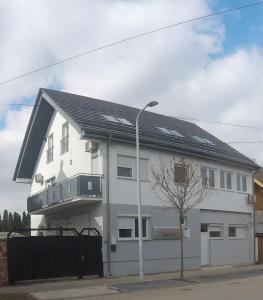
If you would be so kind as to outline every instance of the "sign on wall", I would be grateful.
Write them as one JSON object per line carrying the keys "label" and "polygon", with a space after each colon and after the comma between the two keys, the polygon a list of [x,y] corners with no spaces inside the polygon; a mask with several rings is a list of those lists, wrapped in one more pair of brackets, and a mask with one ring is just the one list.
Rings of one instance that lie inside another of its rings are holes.
{"label": "sign on wall", "polygon": [[[153,238],[156,240],[180,240],[180,228],[178,227],[154,227],[154,231]],[[190,239],[190,228],[184,228],[184,238]]]}
{"label": "sign on wall", "polygon": [[155,240],[180,240],[180,228],[178,227],[154,227],[154,233],[153,235]]}

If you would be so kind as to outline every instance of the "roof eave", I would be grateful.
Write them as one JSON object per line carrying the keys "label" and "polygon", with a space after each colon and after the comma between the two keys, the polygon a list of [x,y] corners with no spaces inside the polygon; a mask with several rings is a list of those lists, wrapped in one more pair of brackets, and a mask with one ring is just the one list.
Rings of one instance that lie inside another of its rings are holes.
{"label": "roof eave", "polygon": [[[37,110],[38,106],[40,102],[42,92],[40,88],[36,99],[35,104],[32,111],[26,131],[22,144],[19,154],[13,177],[13,181],[16,181],[18,177],[17,176],[19,172],[23,158],[23,157],[27,143],[31,128],[32,128],[35,117]],[[30,178],[22,178],[25,179],[32,179]]]}
{"label": "roof eave", "polygon": [[[190,155],[201,158],[206,159],[208,158],[208,154],[200,151],[194,150],[190,150],[182,147],[180,148],[175,146],[175,145],[168,142],[164,143],[162,140],[162,145],[156,141],[150,138],[146,138],[142,136],[140,138],[140,143],[142,146],[146,146],[151,148],[155,148],[162,149],[167,151],[171,151],[185,155]],[[120,134],[119,132],[106,129],[102,131],[99,129],[94,128],[87,133],[82,135],[82,138],[98,138],[106,140],[110,134],[111,136],[111,140],[121,142],[135,144],[135,135]],[[232,159],[224,158],[214,155],[209,155],[209,159],[215,161],[221,162],[230,163],[235,166],[236,166],[251,170],[256,170],[261,167],[254,163],[244,162]],[[81,128],[83,132],[86,132],[85,128]]]}

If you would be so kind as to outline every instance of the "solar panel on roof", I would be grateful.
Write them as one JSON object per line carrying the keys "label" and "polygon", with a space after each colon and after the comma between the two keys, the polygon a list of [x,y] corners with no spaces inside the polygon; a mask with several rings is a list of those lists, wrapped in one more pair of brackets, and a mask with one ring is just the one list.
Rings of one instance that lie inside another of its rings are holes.
{"label": "solar panel on roof", "polygon": [[177,130],[171,129],[160,127],[158,127],[159,130],[166,134],[173,135],[179,137],[183,137],[183,135],[176,131]]}
{"label": "solar panel on roof", "polygon": [[122,123],[126,125],[128,125],[132,126],[133,124],[129,121],[127,119],[123,118],[116,117],[116,119],[120,121]]}
{"label": "solar panel on roof", "polygon": [[197,136],[192,136],[195,140],[199,142],[208,144],[215,145],[215,144],[206,138]]}
{"label": "solar panel on roof", "polygon": [[112,122],[125,125],[133,126],[133,124],[131,122],[124,118],[112,116],[110,115],[101,114],[106,120]]}

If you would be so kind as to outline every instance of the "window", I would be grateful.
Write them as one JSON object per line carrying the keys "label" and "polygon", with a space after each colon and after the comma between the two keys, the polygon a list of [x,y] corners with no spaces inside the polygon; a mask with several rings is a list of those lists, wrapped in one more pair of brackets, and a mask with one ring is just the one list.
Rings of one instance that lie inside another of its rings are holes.
{"label": "window", "polygon": [[62,131],[61,148],[61,154],[62,154],[66,152],[68,152],[69,148],[69,126],[68,122],[67,122],[62,125]]}
{"label": "window", "polygon": [[129,121],[127,119],[120,117],[111,116],[111,115],[102,114],[102,115],[107,121],[120,124],[125,125],[133,126],[133,124]]}
{"label": "window", "polygon": [[201,232],[208,232],[208,224],[202,223],[201,226]]}
{"label": "window", "polygon": [[185,183],[185,182],[187,178],[187,167],[182,165],[176,164],[175,163],[174,170],[174,178],[175,182],[179,184],[184,183]]}
{"label": "window", "polygon": [[212,238],[222,238],[222,227],[223,229],[222,225],[209,225],[208,227],[209,237]]}
{"label": "window", "polygon": [[[137,239],[139,235],[138,221],[138,217],[119,217],[118,220],[118,231],[119,239]],[[149,218],[143,217],[142,220],[142,224],[143,238],[149,238],[148,227],[148,222]]]}
{"label": "window", "polygon": [[131,125],[129,126],[133,125],[131,122],[124,118],[115,117],[119,122],[120,123],[124,124],[125,125]]}
{"label": "window", "polygon": [[126,167],[118,167],[117,170],[117,176],[126,177],[132,178],[132,168]]}
{"label": "window", "polygon": [[206,167],[202,167],[201,169],[202,179],[202,185],[206,187],[211,187],[211,188],[215,187],[215,173],[214,169],[211,169]]}
{"label": "window", "polygon": [[237,174],[236,177],[237,183],[236,181],[237,185],[237,191],[247,192],[247,176],[239,174]]}
{"label": "window", "polygon": [[224,189],[232,190],[232,174],[231,172],[223,171],[221,169],[220,174],[220,186],[223,190]]}
{"label": "window", "polygon": [[132,238],[132,229],[119,229],[119,238]]}
{"label": "window", "polygon": [[232,226],[229,226],[228,231],[228,236],[231,237],[236,237],[236,227]]}
{"label": "window", "polygon": [[231,238],[241,239],[245,239],[246,237],[246,226],[242,225],[229,225],[228,230],[228,236]]}
{"label": "window", "polygon": [[220,238],[221,236],[221,231],[210,231],[209,233],[209,237],[216,238]]}
{"label": "window", "polygon": [[[147,236],[147,220],[146,218],[142,218],[142,235],[145,239]],[[139,233],[138,218],[135,218],[135,237],[137,238],[139,237]]]}
{"label": "window", "polygon": [[173,129],[170,129],[161,127],[157,127],[161,132],[166,134],[175,136],[179,137],[183,137],[184,136],[177,131]]}
{"label": "window", "polygon": [[[135,179],[136,179],[137,166],[136,165],[136,158],[132,156],[121,155],[117,155],[117,176],[126,178]],[[141,157],[140,162],[140,179],[143,180],[148,180],[149,174],[149,160]]]}
{"label": "window", "polygon": [[92,153],[91,160],[91,166],[92,174],[99,174],[99,158],[97,153]]}
{"label": "window", "polygon": [[135,158],[127,156],[122,155],[118,155],[117,158],[117,176],[131,178],[134,176],[133,171],[134,170],[135,170],[136,163]]}
{"label": "window", "polygon": [[197,141],[203,143],[212,145],[216,145],[208,139],[203,137],[196,136],[192,136],[192,138],[193,138]]}
{"label": "window", "polygon": [[48,145],[47,152],[47,163],[51,162],[52,160],[53,162],[53,152],[54,148],[53,139],[53,134],[50,134],[48,137],[47,141]]}

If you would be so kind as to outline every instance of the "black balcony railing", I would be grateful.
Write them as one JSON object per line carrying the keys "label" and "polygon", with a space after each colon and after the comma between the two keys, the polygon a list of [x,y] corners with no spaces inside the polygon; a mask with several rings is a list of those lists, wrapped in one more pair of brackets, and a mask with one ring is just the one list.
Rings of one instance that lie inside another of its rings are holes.
{"label": "black balcony railing", "polygon": [[29,212],[41,209],[47,207],[74,199],[79,198],[98,198],[102,197],[102,176],[84,175],[79,175],[72,177],[48,187],[40,192],[31,196],[27,200],[27,207]]}

